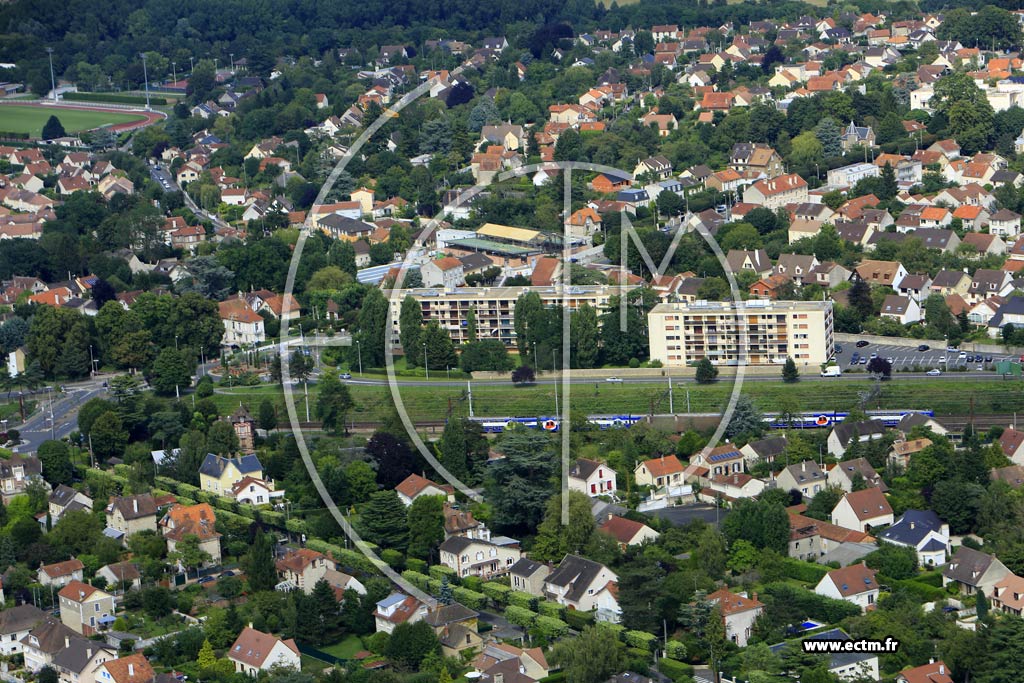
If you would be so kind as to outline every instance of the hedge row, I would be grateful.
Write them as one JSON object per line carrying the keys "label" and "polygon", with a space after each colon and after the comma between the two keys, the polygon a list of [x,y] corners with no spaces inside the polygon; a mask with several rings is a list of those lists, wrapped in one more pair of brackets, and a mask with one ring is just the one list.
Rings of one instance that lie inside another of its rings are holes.
{"label": "hedge row", "polygon": [[495,603],[502,606],[508,603],[509,594],[513,591],[510,587],[504,584],[492,581],[483,583],[480,589],[483,593]]}
{"label": "hedge row", "polygon": [[[72,101],[101,102],[125,104],[138,104],[143,105],[147,104],[145,96],[115,94],[107,93],[75,92],[70,93],[61,94],[61,99]],[[167,99],[163,97],[158,97],[150,96],[149,101],[150,105],[167,105]]]}
{"label": "hedge row", "polygon": [[430,581],[430,576],[408,569],[400,573],[402,577],[411,584],[424,591],[428,590],[428,586]]}
{"label": "hedge row", "polygon": [[558,638],[567,634],[569,630],[568,624],[560,619],[555,618],[543,615],[538,615],[535,620],[533,626],[538,629],[545,638],[550,639]]}
{"label": "hedge row", "polygon": [[657,640],[657,636],[651,633],[635,630],[626,630],[623,634],[623,639],[628,646],[653,652],[654,646]]}
{"label": "hedge row", "polygon": [[544,616],[560,619],[562,618],[563,608],[562,606],[556,603],[545,601],[539,601],[537,605],[537,611]]}
{"label": "hedge row", "polygon": [[538,616],[537,613],[525,608],[514,605],[510,605],[505,611],[504,617],[511,623],[528,629],[533,623],[534,619]]}
{"label": "hedge row", "polygon": [[904,579],[891,582],[894,586],[903,588],[915,596],[916,599],[927,602],[942,600],[948,597],[947,592],[942,588],[936,587],[914,579]]}
{"label": "hedge row", "polygon": [[657,667],[660,672],[677,683],[692,680],[693,671],[693,667],[688,664],[669,659],[664,658],[658,661]]}
{"label": "hedge row", "polygon": [[330,554],[338,564],[352,572],[373,575],[381,574],[376,565],[359,551],[343,548],[317,538],[307,538],[306,547],[324,554]]}
{"label": "hedge row", "polygon": [[438,564],[430,567],[428,571],[430,576],[435,579],[440,580],[445,577],[447,577],[450,583],[454,583],[457,578],[454,570],[444,565]]}
{"label": "hedge row", "polygon": [[520,591],[512,591],[506,595],[509,606],[515,606],[526,609],[531,609],[537,606],[538,600],[534,595]]}
{"label": "hedge row", "polygon": [[596,620],[593,612],[583,612],[575,610],[565,610],[563,617],[573,630],[577,631],[581,631],[590,626],[594,625]]}
{"label": "hedge row", "polygon": [[829,569],[821,565],[802,561],[792,558],[783,558],[782,563],[786,577],[807,583],[817,583],[828,573]]}
{"label": "hedge row", "polygon": [[454,587],[452,592],[455,599],[467,607],[476,610],[483,609],[487,604],[488,599],[486,595],[480,592],[474,591],[462,586]]}
{"label": "hedge row", "polygon": [[19,140],[26,140],[30,139],[29,133],[20,132],[4,131],[0,131],[0,139]]}

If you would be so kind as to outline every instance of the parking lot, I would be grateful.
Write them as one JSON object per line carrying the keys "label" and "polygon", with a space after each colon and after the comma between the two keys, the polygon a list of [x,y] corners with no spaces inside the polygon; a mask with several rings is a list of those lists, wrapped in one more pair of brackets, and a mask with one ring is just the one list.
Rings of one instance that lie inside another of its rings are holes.
{"label": "parking lot", "polygon": [[995,363],[1002,360],[1020,361],[1018,356],[1007,354],[981,354],[969,353],[962,359],[959,351],[947,351],[941,342],[923,340],[919,343],[931,347],[925,351],[918,351],[916,347],[876,344],[872,343],[858,348],[855,342],[844,342],[836,345],[842,348],[842,352],[836,354],[836,360],[845,372],[852,368],[851,360],[855,352],[862,359],[867,359],[862,362],[858,361],[857,367],[864,369],[872,353],[886,359],[891,359],[894,372],[904,371],[915,366],[923,371],[934,369],[943,371],[965,365],[969,371],[986,371],[994,368]]}

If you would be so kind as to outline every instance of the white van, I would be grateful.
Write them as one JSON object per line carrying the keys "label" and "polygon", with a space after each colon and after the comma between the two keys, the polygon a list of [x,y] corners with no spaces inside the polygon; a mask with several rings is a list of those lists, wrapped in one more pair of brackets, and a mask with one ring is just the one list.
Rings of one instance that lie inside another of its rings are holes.
{"label": "white van", "polygon": [[842,372],[842,368],[837,365],[831,365],[826,367],[821,371],[820,376],[823,377],[836,377],[841,376]]}

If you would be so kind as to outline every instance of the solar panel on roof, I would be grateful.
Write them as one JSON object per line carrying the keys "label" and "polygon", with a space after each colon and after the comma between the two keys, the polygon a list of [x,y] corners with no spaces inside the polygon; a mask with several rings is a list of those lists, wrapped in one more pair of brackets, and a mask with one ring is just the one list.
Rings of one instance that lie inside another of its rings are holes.
{"label": "solar panel on roof", "polygon": [[738,451],[731,451],[727,453],[715,454],[708,457],[708,462],[718,462],[724,460],[733,458],[738,456]]}

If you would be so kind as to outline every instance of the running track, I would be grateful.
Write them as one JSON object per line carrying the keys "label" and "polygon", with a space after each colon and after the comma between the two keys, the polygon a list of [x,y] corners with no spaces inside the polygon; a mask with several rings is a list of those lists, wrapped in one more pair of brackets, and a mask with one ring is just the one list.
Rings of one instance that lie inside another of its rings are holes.
{"label": "running track", "polygon": [[96,111],[122,114],[127,113],[138,114],[144,116],[145,120],[116,124],[109,127],[113,132],[118,133],[146,127],[166,118],[166,114],[158,111],[147,111],[131,107],[127,105],[119,107],[114,105],[104,104],[93,106],[79,104],[71,105],[62,103],[58,104],[44,104],[38,101],[10,100],[5,102],[0,100],[0,104],[37,107],[51,110],[58,109],[72,109],[84,111]]}

